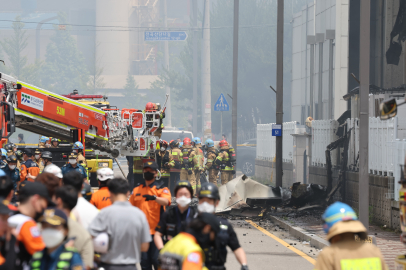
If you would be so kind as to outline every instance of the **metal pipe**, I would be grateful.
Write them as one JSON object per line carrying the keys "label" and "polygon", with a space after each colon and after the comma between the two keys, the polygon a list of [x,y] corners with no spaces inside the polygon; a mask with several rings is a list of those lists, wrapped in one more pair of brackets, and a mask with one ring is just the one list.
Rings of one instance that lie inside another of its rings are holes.
{"label": "metal pipe", "polygon": [[197,114],[197,106],[198,108],[197,99],[197,75],[198,69],[197,50],[198,52],[197,45],[197,14],[197,0],[193,0],[193,24],[195,28],[193,31],[193,133],[197,135],[197,121],[198,123]]}
{"label": "metal pipe", "polygon": [[[167,108],[166,112],[167,126],[172,126],[171,123],[171,115],[172,111],[171,104],[171,98],[170,93],[171,91],[169,86],[167,84],[165,88],[166,90],[166,94],[170,96],[169,97],[167,101]],[[168,41],[164,41],[165,66],[165,70],[166,68],[169,72],[169,48]],[[167,0],[164,0],[164,23],[165,29],[166,31],[168,26],[167,23]]]}

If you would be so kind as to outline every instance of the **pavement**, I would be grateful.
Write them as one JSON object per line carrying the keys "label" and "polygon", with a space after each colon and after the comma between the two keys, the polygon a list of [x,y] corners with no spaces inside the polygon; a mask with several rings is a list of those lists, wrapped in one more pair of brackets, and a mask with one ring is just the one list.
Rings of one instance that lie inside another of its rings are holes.
{"label": "pavement", "polygon": [[[375,225],[369,225],[369,235],[375,236],[377,244],[377,246],[381,251],[385,259],[386,263],[390,270],[395,270],[395,258],[399,255],[406,254],[406,246],[400,242],[400,233],[385,229]],[[290,215],[284,216],[278,215],[278,219],[283,221],[290,226],[299,227],[311,234],[322,239],[326,240],[326,235],[323,230],[322,225],[321,217],[322,211],[315,211],[299,216],[294,215]]]}

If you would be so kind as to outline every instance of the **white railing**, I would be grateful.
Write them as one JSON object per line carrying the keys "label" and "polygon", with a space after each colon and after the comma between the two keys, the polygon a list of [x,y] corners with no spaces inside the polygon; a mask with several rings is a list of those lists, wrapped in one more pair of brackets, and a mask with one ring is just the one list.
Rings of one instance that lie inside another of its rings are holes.
{"label": "white railing", "polygon": [[[369,120],[369,171],[371,174],[384,175],[393,175],[395,166],[395,160],[392,151],[392,146],[397,138],[397,117],[382,122],[379,118],[370,118]],[[350,168],[359,168],[359,121],[356,117],[355,119],[348,119],[347,122],[348,130],[352,127],[348,153],[348,164]]]}
{"label": "white railing", "polygon": [[[312,123],[312,166],[326,166],[326,159],[325,152],[328,145],[338,139],[338,136],[335,134],[339,125],[338,121],[332,120],[313,120]],[[337,165],[337,155],[335,149],[331,154],[332,165],[335,166]]]}
{"label": "white railing", "polygon": [[[257,159],[266,160],[273,160],[275,156],[276,149],[276,142],[275,137],[272,136],[272,124],[258,124],[257,127]],[[298,122],[287,122],[283,124],[282,130],[283,138],[282,137],[283,145],[283,152],[282,154],[283,162],[293,162],[293,136],[289,136],[292,134],[297,134],[299,129]]]}

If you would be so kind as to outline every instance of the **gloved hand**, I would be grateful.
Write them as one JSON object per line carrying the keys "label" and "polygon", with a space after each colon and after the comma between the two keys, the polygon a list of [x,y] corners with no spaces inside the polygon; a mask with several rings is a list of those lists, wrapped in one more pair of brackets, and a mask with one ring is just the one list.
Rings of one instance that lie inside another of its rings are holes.
{"label": "gloved hand", "polygon": [[144,198],[146,198],[146,201],[156,200],[156,195],[143,195]]}
{"label": "gloved hand", "polygon": [[192,170],[188,170],[188,174],[190,175],[193,174]]}
{"label": "gloved hand", "polygon": [[241,268],[241,270],[249,270],[248,266],[246,265],[242,265]]}
{"label": "gloved hand", "polygon": [[170,168],[169,163],[167,161],[164,165],[165,168]]}

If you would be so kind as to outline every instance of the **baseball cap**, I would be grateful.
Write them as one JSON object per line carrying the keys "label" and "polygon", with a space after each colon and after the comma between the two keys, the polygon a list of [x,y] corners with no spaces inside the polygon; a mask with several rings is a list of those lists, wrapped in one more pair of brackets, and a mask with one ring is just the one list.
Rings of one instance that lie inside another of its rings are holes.
{"label": "baseball cap", "polygon": [[143,168],[150,168],[154,170],[158,170],[158,166],[156,162],[154,161],[149,161],[143,164]]}
{"label": "baseball cap", "polygon": [[43,172],[51,173],[55,175],[55,176],[59,178],[63,178],[62,170],[57,166],[53,164],[51,164],[45,167]]}
{"label": "baseball cap", "polygon": [[47,208],[44,212],[42,216],[38,221],[40,222],[44,222],[54,226],[57,226],[67,224],[68,219],[66,215],[62,210],[55,208]]}
{"label": "baseball cap", "polygon": [[19,195],[22,196],[29,196],[38,195],[44,198],[49,202],[51,201],[49,194],[47,190],[46,186],[41,183],[37,182],[33,182],[25,181],[20,185]]}
{"label": "baseball cap", "polygon": [[32,149],[25,149],[23,153],[27,155],[29,157],[31,157],[33,154],[31,150]]}
{"label": "baseball cap", "polygon": [[114,173],[112,169],[108,168],[102,168],[97,170],[97,177],[99,181],[105,181],[109,179],[113,179],[114,177]]}

